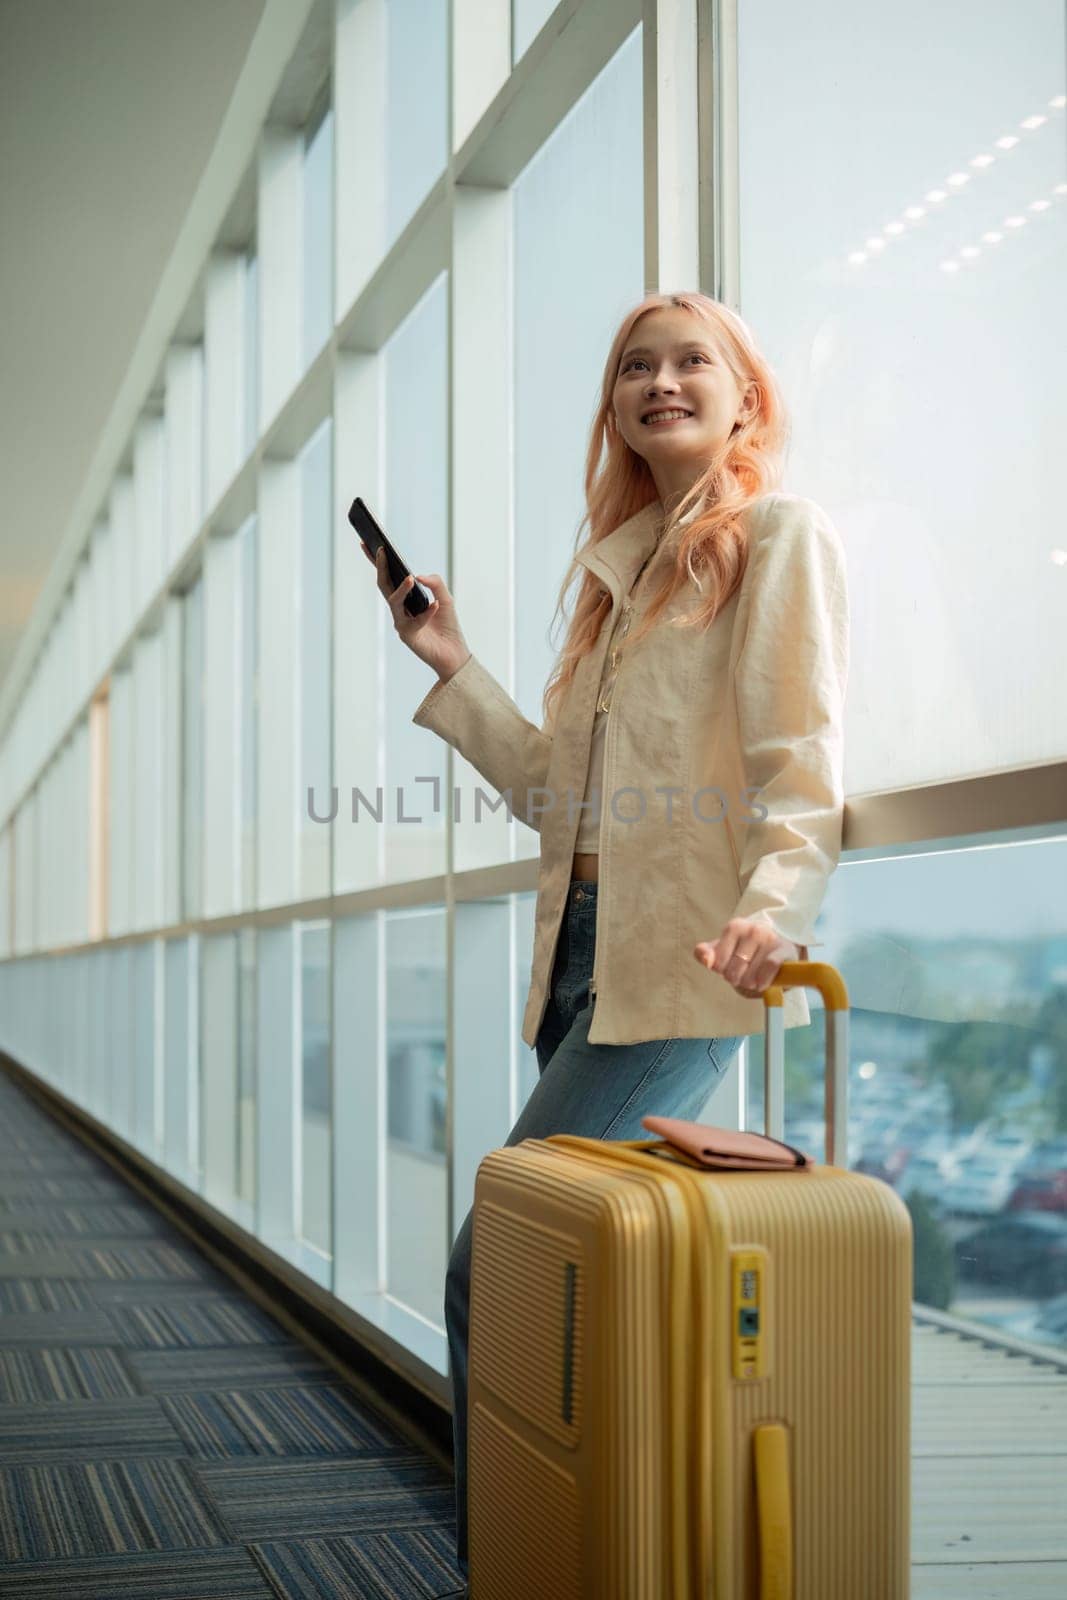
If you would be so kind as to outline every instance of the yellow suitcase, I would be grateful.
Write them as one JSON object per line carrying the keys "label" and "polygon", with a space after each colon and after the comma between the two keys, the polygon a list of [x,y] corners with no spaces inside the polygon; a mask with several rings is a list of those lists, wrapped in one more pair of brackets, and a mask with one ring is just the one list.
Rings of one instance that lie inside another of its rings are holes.
{"label": "yellow suitcase", "polygon": [[[473,1220],[469,1368],[469,1543],[471,1600],[906,1600],[909,1593],[911,1230],[908,1210],[888,1184],[835,1164],[847,1132],[848,1000],[842,977],[830,964],[788,961],[763,997],[766,1006],[765,1095],[767,1134],[781,1140],[783,1119],[782,990],[801,985],[821,991],[826,1025],[826,1161],[774,1172],[717,1168],[668,1140],[605,1141],[561,1134],[489,1152],[477,1171]],[[700,1137],[700,1124],[672,1124]]]}

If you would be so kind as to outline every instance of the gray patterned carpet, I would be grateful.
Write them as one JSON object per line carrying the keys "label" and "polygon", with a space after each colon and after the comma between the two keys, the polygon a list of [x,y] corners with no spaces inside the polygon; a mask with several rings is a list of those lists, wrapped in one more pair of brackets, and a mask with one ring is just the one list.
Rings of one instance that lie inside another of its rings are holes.
{"label": "gray patterned carpet", "polygon": [[302,1600],[433,1600],[463,1583],[454,1559],[454,1486],[435,1461],[416,1448],[255,1304],[111,1169],[0,1072],[0,1595],[30,1600],[268,1600],[278,1596]]}

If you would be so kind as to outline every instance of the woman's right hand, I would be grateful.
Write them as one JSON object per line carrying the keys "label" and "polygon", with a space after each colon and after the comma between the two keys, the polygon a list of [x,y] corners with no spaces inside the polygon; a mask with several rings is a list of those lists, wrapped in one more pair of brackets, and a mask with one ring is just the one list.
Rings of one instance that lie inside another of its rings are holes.
{"label": "woman's right hand", "polygon": [[[378,587],[389,605],[396,633],[403,642],[443,680],[452,676],[470,657],[471,653],[460,628],[451,595],[443,579],[438,575],[411,575],[397,588],[392,588],[384,547],[380,547],[376,561],[362,539],[360,545],[367,559],[376,569]],[[410,616],[403,603],[416,577],[434,596],[431,606],[417,616]]]}

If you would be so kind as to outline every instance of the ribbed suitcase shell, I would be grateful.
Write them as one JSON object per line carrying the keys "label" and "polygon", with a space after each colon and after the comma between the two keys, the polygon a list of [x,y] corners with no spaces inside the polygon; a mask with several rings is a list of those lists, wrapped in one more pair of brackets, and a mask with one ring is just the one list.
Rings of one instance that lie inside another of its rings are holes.
{"label": "ribbed suitcase shell", "polygon": [[[713,1171],[655,1141],[604,1141],[561,1135],[491,1151],[478,1168],[474,1206],[469,1369],[469,1536],[472,1600],[904,1600],[909,1595],[911,1225],[902,1200],[882,1181],[827,1164],[786,1172]],[[786,1425],[791,1504],[791,1584],[759,1551],[753,1440],[757,1423]],[[766,1253],[760,1319],[766,1370],[758,1377],[734,1376],[733,1254],[757,1248]]]}

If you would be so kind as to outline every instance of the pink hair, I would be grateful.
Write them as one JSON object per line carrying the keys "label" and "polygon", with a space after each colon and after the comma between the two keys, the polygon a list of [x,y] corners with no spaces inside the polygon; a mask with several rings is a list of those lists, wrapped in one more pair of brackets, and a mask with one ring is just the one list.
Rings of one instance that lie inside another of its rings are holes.
{"label": "pink hair", "polygon": [[[742,581],[748,548],[740,516],[753,501],[779,484],[787,433],[787,419],[776,379],[742,319],[717,300],[699,292],[649,294],[624,317],[610,346],[586,458],[585,487],[587,509],[576,535],[575,556],[584,526],[589,525],[589,550],[659,495],[649,465],[625,442],[615,422],[613,394],[621,356],[640,317],[655,309],[681,308],[702,319],[713,342],[743,390],[753,381],[758,389],[758,407],[735,429],[721,451],[715,453],[683,499],[667,516],[662,538],[669,541],[694,506],[700,506],[682,532],[675,562],[653,594],[642,627],[619,648],[632,648],[651,631],[663,610],[690,581],[705,593],[700,574],[707,575],[707,602],[687,616],[673,619],[674,625],[708,627]],[[564,644],[544,691],[543,712],[547,720],[573,678],[579,662],[593,648],[612,601],[597,576],[572,558],[560,589],[554,620],[563,610],[567,591],[576,573],[583,577]],[[606,461],[598,466],[606,445]]]}

